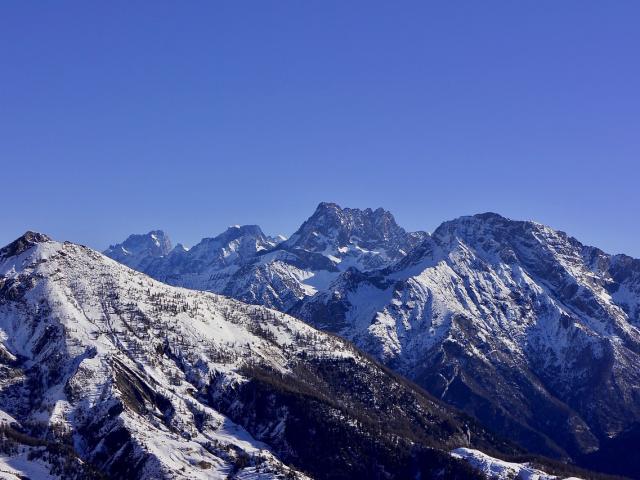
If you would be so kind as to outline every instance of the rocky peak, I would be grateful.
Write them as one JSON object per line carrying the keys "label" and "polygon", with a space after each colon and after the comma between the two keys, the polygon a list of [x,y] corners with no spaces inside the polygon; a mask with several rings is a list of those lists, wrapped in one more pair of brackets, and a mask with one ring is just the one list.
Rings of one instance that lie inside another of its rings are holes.
{"label": "rocky peak", "polygon": [[499,229],[508,228],[516,224],[522,224],[528,222],[514,221],[495,213],[489,212],[474,215],[464,216],[448,221],[442,223],[433,233],[433,237],[443,239],[449,236],[454,236],[467,238],[475,236],[480,236],[485,232],[493,232]]}
{"label": "rocky peak", "polygon": [[102,253],[133,268],[137,268],[141,265],[145,264],[155,259],[164,257],[170,253],[172,249],[172,245],[168,236],[161,230],[154,230],[144,234],[136,234],[130,235],[123,243],[112,245]]}
{"label": "rocky peak", "polygon": [[110,246],[107,252],[111,252],[115,253],[119,250],[126,255],[137,255],[144,254],[149,256],[158,257],[168,254],[172,248],[171,242],[168,236],[161,230],[154,230],[144,234],[132,234],[122,243]]}
{"label": "rocky peak", "polygon": [[516,221],[494,213],[483,213],[471,216],[465,216],[441,224],[435,231],[432,236],[435,243],[446,250],[456,249],[456,245],[463,245],[477,253],[491,256],[499,255],[506,263],[510,263],[509,258],[513,256],[515,252],[519,252],[526,257],[533,251],[541,252],[546,251],[551,254],[557,250],[578,250],[584,247],[563,232],[554,230],[541,224],[530,221]]}
{"label": "rocky peak", "polygon": [[334,203],[323,202],[319,204],[313,215],[309,218],[291,238],[283,243],[288,247],[320,252],[330,249],[345,247],[351,244],[370,250],[395,246],[402,248],[399,244],[406,244],[412,236],[399,226],[391,213],[381,208],[374,210],[368,208],[363,210],[355,208],[342,208]]}
{"label": "rocky peak", "polygon": [[27,231],[20,237],[1,249],[0,250],[0,258],[6,258],[18,255],[29,249],[39,243],[48,242],[52,240],[46,235],[38,232],[31,231]]}

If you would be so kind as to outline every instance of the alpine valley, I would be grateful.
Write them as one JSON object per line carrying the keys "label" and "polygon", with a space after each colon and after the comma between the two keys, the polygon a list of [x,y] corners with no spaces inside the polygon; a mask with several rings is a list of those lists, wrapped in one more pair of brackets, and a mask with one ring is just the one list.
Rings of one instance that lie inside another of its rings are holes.
{"label": "alpine valley", "polygon": [[511,220],[489,212],[444,223],[431,234],[405,231],[385,209],[350,209],[323,202],[290,238],[268,236],[257,226],[235,226],[192,247],[174,246],[162,230],[134,235],[101,253],[75,243],[54,241],[42,233],[29,232],[0,250],[0,478],[121,479],[471,479],[640,478],[640,460],[635,453],[640,442],[640,260],[606,253],[538,223]]}

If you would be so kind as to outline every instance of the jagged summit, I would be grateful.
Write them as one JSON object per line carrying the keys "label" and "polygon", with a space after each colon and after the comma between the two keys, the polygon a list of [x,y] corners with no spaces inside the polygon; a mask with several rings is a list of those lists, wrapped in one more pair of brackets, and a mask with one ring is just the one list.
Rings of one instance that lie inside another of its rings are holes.
{"label": "jagged summit", "polygon": [[150,258],[157,258],[167,255],[172,249],[172,244],[167,234],[161,230],[153,230],[145,234],[132,234],[122,243],[110,246],[105,252],[108,256],[131,266],[140,264],[145,262]]}
{"label": "jagged summit", "polygon": [[0,257],[8,257],[18,255],[22,253],[37,244],[51,241],[50,237],[42,233],[31,231],[27,231],[21,236],[1,249],[0,250]]}
{"label": "jagged summit", "polygon": [[217,236],[203,239],[183,255],[183,265],[173,264],[175,263],[157,262],[153,265],[155,269],[162,270],[168,275],[174,275],[178,272],[201,275],[210,275],[216,269],[223,269],[237,262],[244,262],[253,257],[259,252],[275,246],[257,225],[245,225],[243,226],[232,226]]}
{"label": "jagged summit", "polygon": [[334,203],[323,202],[319,204],[316,210],[306,222],[285,243],[287,247],[316,251],[321,251],[327,248],[343,247],[355,242],[374,249],[381,242],[406,241],[407,232],[398,225],[391,213],[381,208],[374,210],[370,209],[342,208]]}
{"label": "jagged summit", "polygon": [[292,251],[301,250],[323,255],[331,260],[339,270],[344,270],[353,267],[363,270],[370,270],[388,265],[398,260],[428,235],[424,232],[409,233],[397,224],[392,214],[381,208],[373,209],[342,208],[334,203],[322,202],[315,211],[290,238],[282,243],[279,247]]}
{"label": "jagged summit", "polygon": [[204,238],[189,249],[179,245],[166,255],[155,255],[151,252],[142,252],[140,256],[124,256],[112,248],[104,252],[106,255],[162,281],[173,285],[222,293],[231,276],[243,265],[254,260],[258,254],[274,248],[281,241],[266,236],[258,225],[233,225],[217,236]]}

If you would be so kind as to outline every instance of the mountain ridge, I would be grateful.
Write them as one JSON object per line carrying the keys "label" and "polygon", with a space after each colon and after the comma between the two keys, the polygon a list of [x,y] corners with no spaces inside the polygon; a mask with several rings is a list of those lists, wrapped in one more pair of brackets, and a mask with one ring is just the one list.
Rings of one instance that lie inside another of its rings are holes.
{"label": "mountain ridge", "polygon": [[[444,222],[430,235],[425,234],[398,258],[369,270],[364,262],[344,262],[334,254],[354,237],[348,234],[331,234],[334,225],[346,223],[353,227],[359,214],[366,215],[375,230],[374,216],[386,218],[385,210],[357,210],[356,216],[332,203],[323,203],[289,240],[256,256],[256,260],[238,269],[221,293],[252,303],[261,304],[292,314],[321,329],[337,333],[413,380],[439,398],[477,417],[532,451],[593,465],[592,457],[637,420],[640,412],[638,385],[640,306],[640,261],[625,255],[611,255],[537,222],[513,220],[489,211]],[[640,475],[639,466],[613,473]],[[383,227],[373,237],[385,238]]]}
{"label": "mountain ridge", "polygon": [[[325,287],[343,271],[353,266],[361,270],[375,269],[393,263],[428,235],[423,232],[407,232],[397,225],[390,212],[383,209],[342,209],[336,203],[321,202],[306,222],[289,239],[277,239],[266,236],[258,226],[234,226],[214,238],[205,238],[189,250],[161,256],[147,254],[142,257],[124,257],[117,254],[122,244],[117,244],[104,251],[106,255],[162,281],[173,285],[225,294],[249,303],[260,304],[286,311],[303,298]],[[236,234],[245,240],[241,249],[237,243]]]}

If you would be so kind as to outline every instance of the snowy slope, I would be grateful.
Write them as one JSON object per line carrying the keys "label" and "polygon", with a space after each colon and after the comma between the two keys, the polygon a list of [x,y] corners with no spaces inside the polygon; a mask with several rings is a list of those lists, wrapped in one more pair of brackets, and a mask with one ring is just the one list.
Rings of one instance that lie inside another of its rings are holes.
{"label": "snowy slope", "polygon": [[[114,478],[305,478],[300,468],[318,478],[335,478],[337,471],[352,478],[376,477],[385,471],[388,479],[445,472],[453,478],[472,478],[462,461],[451,461],[445,451],[461,446],[504,448],[470,420],[451,411],[365,357],[343,340],[322,333],[284,314],[212,294],[171,287],[132,270],[86,247],[52,241],[45,236],[29,232],[0,251],[0,406],[21,425],[6,430],[18,444],[34,441],[62,469],[64,478],[90,478],[92,468]],[[8,465],[18,465],[24,459],[7,447]]]}
{"label": "snowy slope", "polygon": [[582,480],[577,477],[560,477],[546,473],[525,463],[519,463],[509,462],[492,457],[477,450],[466,448],[458,448],[451,452],[453,457],[463,459],[484,475],[489,480],[510,480],[514,479],[525,480],[554,480],[562,478],[566,480]]}

